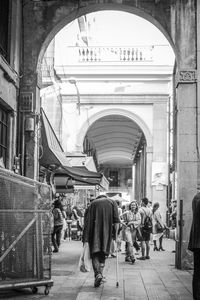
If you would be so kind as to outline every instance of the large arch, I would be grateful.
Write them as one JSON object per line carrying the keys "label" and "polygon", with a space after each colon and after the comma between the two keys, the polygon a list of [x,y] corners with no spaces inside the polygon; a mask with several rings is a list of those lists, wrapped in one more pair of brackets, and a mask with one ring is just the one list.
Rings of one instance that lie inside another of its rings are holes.
{"label": "large arch", "polygon": [[[177,132],[177,156],[176,169],[178,181],[177,188],[177,200],[184,199],[183,216],[186,225],[182,231],[183,222],[180,222],[178,229],[178,239],[181,235],[179,233],[182,232],[182,239],[178,241],[179,247],[177,253],[177,257],[179,257],[178,267],[187,267],[188,263],[188,257],[187,248],[190,224],[191,224],[191,195],[195,194],[200,172],[198,167],[199,159],[198,155],[200,144],[198,129],[199,125],[199,119],[198,119],[200,103],[199,94],[200,86],[197,80],[197,75],[199,71],[199,55],[197,49],[199,43],[197,21],[196,5],[197,1],[193,0],[159,1],[152,0],[146,1],[118,0],[113,0],[111,4],[106,0],[54,1],[39,1],[27,0],[23,7],[23,55],[22,60],[23,64],[22,69],[23,75],[20,81],[20,100],[27,95],[28,92],[34,108],[34,116],[39,115],[40,99],[39,95],[40,83],[40,68],[43,55],[50,41],[61,28],[78,17],[85,14],[99,10],[119,10],[135,14],[148,20],[161,30],[170,42],[176,56],[175,83],[176,92]],[[25,141],[25,164],[28,170],[26,176],[34,178],[37,174],[37,170],[38,159],[36,159],[38,145],[36,139],[32,138]],[[26,132],[22,132],[22,141]],[[35,121],[37,124],[37,117]],[[187,121],[189,117],[190,122]]]}
{"label": "large arch", "polygon": [[166,27],[167,22],[163,22],[163,19],[158,16],[157,15],[158,19],[156,19],[156,15],[152,15],[149,11],[147,12],[143,9],[138,6],[124,4],[120,4],[114,3],[109,4],[105,2],[106,3],[96,4],[90,4],[84,7],[80,7],[76,10],[69,13],[70,14],[65,15],[65,10],[63,10],[63,14],[61,14],[61,19],[51,28],[45,31],[46,35],[42,38],[38,55],[37,64],[36,68],[37,72],[40,72],[41,65],[42,59],[47,48],[51,41],[60,30],[74,20],[79,17],[89,13],[98,11],[107,10],[114,10],[121,11],[129,13],[134,14],[145,19],[150,22],[162,32],[170,44],[175,54],[176,60],[178,65],[180,60],[179,57],[179,52],[170,34],[169,28]]}
{"label": "large arch", "polygon": [[152,135],[146,123],[136,114],[125,109],[117,108],[108,108],[110,109],[105,109],[93,115],[87,120],[83,123],[77,135],[76,146],[77,144],[77,150],[82,151],[83,143],[86,134],[89,128],[94,122],[103,117],[111,115],[118,115],[129,118],[130,119],[136,123],[140,127],[143,132],[146,139],[148,149],[152,147]]}

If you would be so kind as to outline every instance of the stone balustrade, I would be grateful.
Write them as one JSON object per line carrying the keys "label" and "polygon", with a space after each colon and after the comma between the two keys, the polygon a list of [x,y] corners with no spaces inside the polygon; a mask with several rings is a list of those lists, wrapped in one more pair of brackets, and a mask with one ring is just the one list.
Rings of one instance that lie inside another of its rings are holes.
{"label": "stone balustrade", "polygon": [[140,47],[111,47],[105,46],[103,47],[73,47],[74,49],[73,53],[74,52],[78,51],[78,61],[79,63],[90,62],[127,62],[152,61],[153,59],[152,53],[153,47],[154,46]]}

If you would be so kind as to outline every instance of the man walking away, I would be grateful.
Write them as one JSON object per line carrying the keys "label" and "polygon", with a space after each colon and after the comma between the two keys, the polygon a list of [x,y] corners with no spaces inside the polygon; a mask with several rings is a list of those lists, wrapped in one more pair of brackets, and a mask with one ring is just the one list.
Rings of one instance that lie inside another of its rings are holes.
{"label": "man walking away", "polygon": [[[87,214],[85,223],[83,242],[88,242],[90,249],[90,253],[92,260],[92,264],[94,272],[95,281],[94,282],[94,287],[99,287],[103,280],[103,271],[105,264],[105,258],[109,255],[112,237],[115,241],[117,236],[118,230],[118,226],[119,220],[118,211],[116,203],[104,195],[99,195],[90,205]],[[114,237],[113,234],[113,228],[114,230]]]}
{"label": "man walking away", "polygon": [[[141,207],[140,207],[139,211],[141,215],[141,234],[142,232],[141,248],[142,256],[136,259],[142,260],[149,259],[150,259],[149,253],[150,251],[150,247],[149,243],[150,239],[150,236],[152,232],[152,214],[151,210],[148,206],[148,200],[146,197],[142,199]],[[146,251],[146,256],[145,254]]]}
{"label": "man walking away", "polygon": [[198,192],[194,197],[192,203],[193,218],[190,235],[188,249],[193,252],[194,267],[193,276],[193,280],[192,284],[193,290],[193,299],[196,300],[200,300],[200,192]]}

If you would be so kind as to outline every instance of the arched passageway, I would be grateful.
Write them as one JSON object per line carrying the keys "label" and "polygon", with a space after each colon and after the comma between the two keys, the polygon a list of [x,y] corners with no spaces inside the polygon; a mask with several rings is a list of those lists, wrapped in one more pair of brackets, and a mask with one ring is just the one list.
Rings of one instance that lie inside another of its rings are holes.
{"label": "arched passageway", "polygon": [[[109,181],[109,193],[120,193],[124,199],[127,195],[129,200],[136,198],[139,202],[146,194],[146,165],[144,165],[142,174],[136,180],[133,168],[133,165],[136,165],[142,156],[142,152],[146,155],[145,151],[146,147],[146,140],[144,134],[138,124],[128,118],[118,115],[110,114],[110,115],[100,118],[89,127],[85,136],[83,146],[83,152],[94,157],[95,161],[98,162],[98,168],[106,177]],[[137,185],[134,184],[137,180]],[[141,162],[145,164],[144,160]],[[135,179],[133,183],[133,178]],[[140,182],[142,178],[142,183]]]}

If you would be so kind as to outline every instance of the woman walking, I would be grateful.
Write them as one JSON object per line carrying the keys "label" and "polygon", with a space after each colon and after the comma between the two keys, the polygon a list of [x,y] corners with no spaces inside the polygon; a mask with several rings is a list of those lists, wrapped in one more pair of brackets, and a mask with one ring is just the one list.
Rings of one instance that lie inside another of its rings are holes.
{"label": "woman walking", "polygon": [[[160,212],[159,209],[159,203],[157,202],[155,203],[154,204],[152,210],[153,230],[153,235],[154,251],[165,251],[165,248],[164,250],[162,244],[163,240],[163,233],[166,227],[163,221],[162,222],[162,217]],[[157,247],[157,241],[159,241],[159,247]]]}
{"label": "woman walking", "polygon": [[126,242],[127,245],[126,250],[126,254],[125,261],[134,263],[135,261],[135,257],[133,247],[135,240],[136,242],[136,237],[137,229],[141,223],[141,217],[139,212],[138,211],[138,206],[136,201],[132,201],[129,206],[129,210],[125,211],[122,215],[122,222],[123,230],[122,228],[124,238]]}

